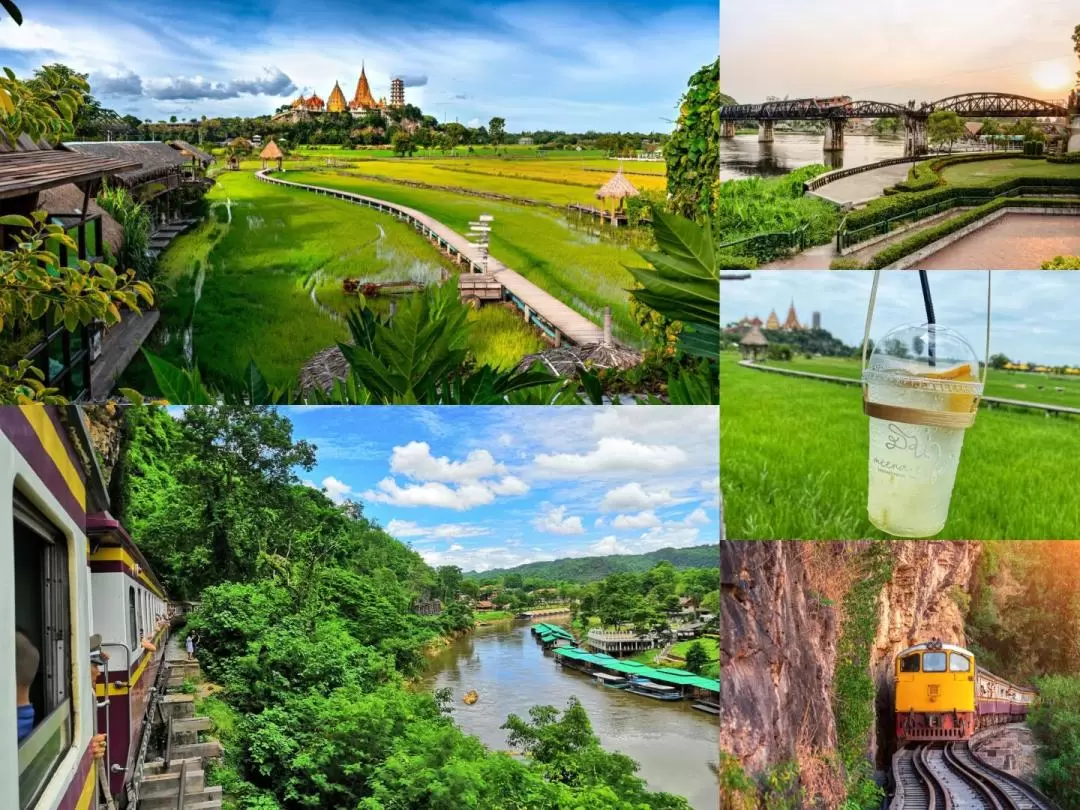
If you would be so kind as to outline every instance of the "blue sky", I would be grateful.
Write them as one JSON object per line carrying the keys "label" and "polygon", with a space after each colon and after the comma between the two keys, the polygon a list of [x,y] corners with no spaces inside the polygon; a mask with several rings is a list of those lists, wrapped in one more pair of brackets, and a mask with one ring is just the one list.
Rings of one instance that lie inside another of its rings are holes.
{"label": "blue sky", "polygon": [[336,79],[351,98],[363,60],[375,96],[388,95],[391,76],[406,77],[406,99],[439,118],[475,124],[502,115],[510,131],[541,129],[668,131],[690,74],[716,57],[719,13],[716,0],[685,0],[657,5],[634,0],[618,4],[562,2],[558,0],[360,3],[337,0],[282,0],[272,3],[229,3],[198,0],[180,5],[159,0],[81,3],[33,0],[22,4],[25,21],[21,29],[5,17],[0,23],[0,62],[24,76],[45,62],[60,61],[91,75],[93,89],[109,107],[151,118],[265,114],[303,90],[327,98]]}
{"label": "blue sky", "polygon": [[[1057,271],[994,271],[992,285],[991,354],[1001,352],[1015,360],[1080,366],[1080,273]],[[724,325],[746,316],[766,319],[773,308],[782,322],[793,299],[801,321],[810,321],[813,310],[821,312],[822,327],[850,346],[861,346],[873,273],[855,271],[759,271],[750,280],[721,282],[721,320]],[[937,321],[962,333],[981,356],[985,335],[987,273],[983,272],[932,271],[929,278]],[[914,271],[884,271],[877,299],[872,337],[878,337],[896,326],[926,321],[918,277]]]}
{"label": "blue sky", "polygon": [[465,570],[481,570],[561,557],[630,553],[718,542],[718,416],[716,407],[355,407],[282,408],[294,426],[294,437],[315,443],[319,462],[312,471],[297,471],[302,480],[340,502],[347,498],[363,503],[364,511],[397,538],[412,545],[431,565],[457,564]]}
{"label": "blue sky", "polygon": [[858,98],[906,104],[910,100],[931,101],[968,91],[1001,91],[1052,99],[1065,99],[1078,67],[1069,36],[1080,21],[1078,0],[842,0],[723,0],[720,5],[721,88],[742,103],[763,102],[767,96],[790,97],[849,95]]}

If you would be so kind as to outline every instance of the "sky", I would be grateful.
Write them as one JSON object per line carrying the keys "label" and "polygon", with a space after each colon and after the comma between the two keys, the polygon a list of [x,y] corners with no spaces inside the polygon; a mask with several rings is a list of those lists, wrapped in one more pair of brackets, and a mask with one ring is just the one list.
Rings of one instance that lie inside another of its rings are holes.
{"label": "sky", "polygon": [[92,3],[34,0],[20,3],[25,20],[21,28],[0,14],[0,63],[25,77],[42,64],[60,61],[91,76],[92,90],[108,107],[145,118],[159,119],[267,114],[302,91],[327,99],[336,79],[350,99],[363,63],[375,96],[389,96],[389,79],[401,75],[406,81],[406,101],[439,118],[474,126],[500,115],[511,133],[539,129],[669,132],[689,76],[717,57],[717,0],[677,0],[659,5],[632,0],[620,3],[570,3],[563,0],[474,0],[468,3],[428,0],[373,4],[333,0],[283,0],[248,3],[96,0]]}
{"label": "sky", "polygon": [[870,0],[723,0],[720,9],[721,88],[741,103],[762,102],[767,96],[790,97],[849,95],[855,98],[906,104],[909,100],[930,101],[965,92],[998,91],[1051,99],[1064,99],[1080,65],[1072,49],[1071,33],[1080,20],[1078,0]]}
{"label": "sky", "polygon": [[[1056,271],[992,271],[991,354],[1003,353],[1013,360],[1059,365],[1080,365],[1080,273]],[[858,271],[758,271],[747,281],[721,281],[721,321],[724,326],[745,316],[766,319],[773,308],[782,322],[793,299],[800,321],[809,322],[813,311],[821,312],[821,326],[851,347],[861,346],[873,273]],[[985,341],[987,272],[931,271],[929,277],[937,324],[959,330],[981,358]],[[926,314],[916,271],[886,271],[881,274],[871,337],[877,339],[896,326],[924,323]]]}
{"label": "sky", "polygon": [[488,407],[332,406],[281,408],[293,425],[293,436],[316,444],[317,465],[312,471],[297,470],[298,478],[340,503],[347,499],[361,503],[365,514],[421,554],[430,565],[458,565],[464,570],[484,570],[564,557],[630,553],[718,543],[718,413],[716,407]]}

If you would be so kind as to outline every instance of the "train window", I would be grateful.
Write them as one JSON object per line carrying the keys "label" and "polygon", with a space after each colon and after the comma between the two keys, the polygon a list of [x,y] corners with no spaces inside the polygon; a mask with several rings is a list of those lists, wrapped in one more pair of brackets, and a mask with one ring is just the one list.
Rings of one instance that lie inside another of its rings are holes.
{"label": "train window", "polygon": [[17,627],[15,653],[18,717],[19,807],[26,808],[33,804],[64,754],[71,747],[73,717],[71,697],[69,587],[66,540],[63,536],[31,503],[14,493],[14,519],[15,619]]}
{"label": "train window", "polygon": [[137,618],[138,622],[136,639],[133,648],[144,638],[144,626],[142,604],[142,597],[140,592],[139,599],[139,608],[137,614]]}
{"label": "train window", "polygon": [[967,656],[955,653],[951,653],[949,656],[949,670],[952,672],[970,672],[970,661]]}
{"label": "train window", "polygon": [[946,671],[946,652],[927,652],[923,654],[923,671],[929,673]]}
{"label": "train window", "polygon": [[128,599],[128,645],[132,651],[132,656],[134,656],[134,651],[138,641],[138,635],[136,615],[135,594],[134,586],[129,586]]}
{"label": "train window", "polygon": [[920,656],[916,653],[902,658],[900,664],[900,673],[911,673],[920,671]]}

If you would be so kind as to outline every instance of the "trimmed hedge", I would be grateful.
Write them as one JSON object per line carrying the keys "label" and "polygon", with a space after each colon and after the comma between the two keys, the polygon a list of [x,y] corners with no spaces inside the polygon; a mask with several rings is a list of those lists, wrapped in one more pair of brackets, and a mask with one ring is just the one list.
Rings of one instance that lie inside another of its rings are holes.
{"label": "trimmed hedge", "polygon": [[1054,198],[999,198],[917,233],[893,245],[874,255],[866,264],[867,269],[881,269],[916,251],[921,249],[1005,207],[1026,207],[1061,208],[1077,205],[1073,201]]}
{"label": "trimmed hedge", "polygon": [[1069,164],[1080,163],[1080,151],[1076,152],[1069,152],[1062,155],[1051,155],[1046,158],[1047,162],[1059,164]]}
{"label": "trimmed hedge", "polygon": [[925,191],[884,197],[873,200],[865,208],[851,212],[847,219],[848,230],[855,230],[910,213],[922,208],[962,197],[989,200],[1009,190],[1026,186],[1033,186],[1048,190],[1059,189],[1080,192],[1080,179],[1068,178],[1031,178],[1020,177],[1006,180],[994,186],[941,186]]}

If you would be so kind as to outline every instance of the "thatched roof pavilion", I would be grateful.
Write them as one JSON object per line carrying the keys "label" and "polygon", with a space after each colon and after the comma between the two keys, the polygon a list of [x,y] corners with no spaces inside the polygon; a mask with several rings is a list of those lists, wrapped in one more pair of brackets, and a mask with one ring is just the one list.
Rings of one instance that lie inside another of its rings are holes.
{"label": "thatched roof pavilion", "polygon": [[120,172],[115,175],[116,180],[130,190],[153,183],[163,183],[166,189],[177,186],[186,160],[179,151],[160,141],[113,141],[109,142],[68,142],[63,144],[64,148],[73,152],[103,158],[125,159],[129,162],[141,164],[139,168]]}
{"label": "thatched roof pavilion", "polygon": [[626,177],[621,169],[609,179],[595,194],[596,198],[605,201],[609,199],[615,200],[617,206],[621,206],[623,200],[627,197],[638,196],[639,192],[636,188]]}
{"label": "thatched roof pavilion", "polygon": [[186,141],[180,140],[168,141],[168,145],[177,150],[187,159],[191,159],[200,163],[205,167],[215,161],[213,156]]}
{"label": "thatched roof pavilion", "polygon": [[283,152],[272,138],[260,153],[263,168],[265,169],[268,161],[277,160],[277,168],[281,170],[284,156]]}
{"label": "thatched roof pavilion", "polygon": [[0,137],[0,198],[35,197],[39,192],[71,183],[77,184],[85,189],[87,184],[107,176],[139,169],[139,161],[128,156],[81,154],[57,148],[44,141],[35,141],[22,134],[18,139],[12,142]]}
{"label": "thatched roof pavilion", "polygon": [[758,354],[762,352],[767,348],[768,344],[767,338],[763,334],[759,326],[755,324],[740,341],[740,350],[745,360],[748,356],[755,362],[758,358]]}

